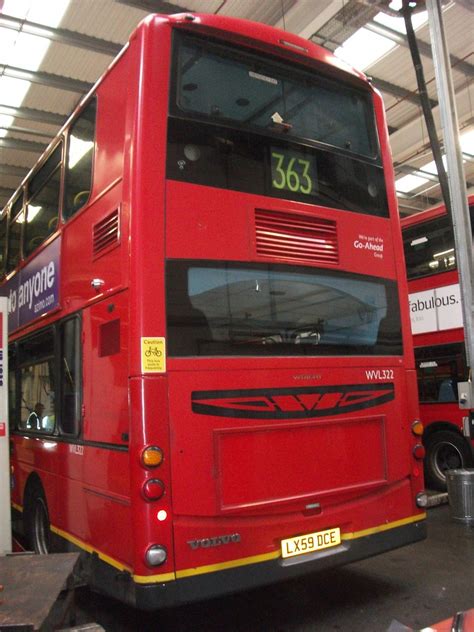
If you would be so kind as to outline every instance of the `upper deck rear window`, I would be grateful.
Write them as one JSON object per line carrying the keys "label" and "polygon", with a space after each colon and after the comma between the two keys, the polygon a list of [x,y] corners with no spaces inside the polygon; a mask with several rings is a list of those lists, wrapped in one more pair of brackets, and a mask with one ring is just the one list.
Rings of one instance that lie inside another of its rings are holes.
{"label": "upper deck rear window", "polygon": [[369,94],[345,84],[331,80],[288,63],[283,63],[252,55],[236,49],[184,38],[178,43],[176,105],[181,112],[201,116],[213,122],[218,121],[273,132],[280,132],[287,137],[295,137],[323,144],[371,158],[377,156],[377,143],[374,117]]}

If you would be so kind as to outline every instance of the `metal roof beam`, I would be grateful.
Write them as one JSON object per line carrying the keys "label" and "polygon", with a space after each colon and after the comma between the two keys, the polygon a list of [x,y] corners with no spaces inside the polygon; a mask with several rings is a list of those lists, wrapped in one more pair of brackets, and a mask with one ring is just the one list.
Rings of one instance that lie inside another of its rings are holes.
{"label": "metal roof beam", "polygon": [[3,137],[5,138],[0,138],[0,146],[8,149],[12,149],[36,153],[42,153],[45,149],[47,147],[47,143],[39,143],[32,141],[25,140],[8,137]]}
{"label": "metal roof beam", "polygon": [[6,201],[14,194],[15,190],[13,189],[8,188],[4,187],[0,187],[0,197],[2,197],[6,198]]}
{"label": "metal roof beam", "polygon": [[86,82],[50,73],[39,71],[34,72],[19,68],[4,65],[0,65],[0,75],[39,84],[63,90],[79,93],[87,93],[93,85]]}
{"label": "metal roof beam", "polygon": [[432,174],[417,168],[409,165],[410,164],[400,164],[394,163],[394,168],[395,170],[404,174],[413,175],[420,177],[433,182],[438,183],[439,179],[437,175]]}
{"label": "metal roof beam", "polygon": [[[394,84],[383,79],[370,74],[369,69],[365,72],[371,79],[373,84],[385,92],[399,98],[413,103],[418,106],[421,104],[417,93],[408,90],[396,84]],[[326,46],[326,44],[330,44],[334,49],[342,45],[342,43],[333,39],[329,39],[325,38],[324,41],[316,32],[309,40],[319,45],[324,47],[333,52],[331,47]],[[437,101],[433,99],[429,99],[432,107],[437,106]]]}
{"label": "metal roof beam", "polygon": [[[405,35],[388,27],[373,21],[366,22],[365,28],[377,34],[387,38],[396,43],[409,49],[408,39]],[[470,77],[474,77],[474,66],[467,62],[451,54],[450,57],[451,67],[464,73]],[[432,52],[431,45],[428,43],[418,39],[417,42],[420,53],[429,58],[432,59]]]}
{"label": "metal roof beam", "polygon": [[[374,86],[387,93],[399,98],[413,103],[417,105],[420,105],[419,95],[400,86],[384,80],[378,77],[371,75],[371,79]],[[438,104],[436,100],[430,99],[431,107],[436,107]]]}
{"label": "metal roof beam", "polygon": [[67,116],[59,114],[36,109],[23,107],[13,107],[9,105],[0,104],[0,114],[33,121],[61,127],[66,120]]}
{"label": "metal roof beam", "polygon": [[22,167],[0,163],[0,174],[3,175],[18,177],[23,178],[29,171],[30,167]]}
{"label": "metal roof beam", "polygon": [[58,28],[51,28],[40,24],[19,19],[8,15],[0,14],[0,27],[6,28],[41,37],[46,38],[52,41],[108,55],[115,56],[121,50],[122,46],[109,41],[71,31],[66,29]]}
{"label": "metal roof beam", "polygon": [[7,126],[0,125],[0,130],[7,130],[11,133],[26,134],[32,136],[36,136],[51,139],[52,134],[46,132],[42,132],[29,128],[12,125],[7,127]]}
{"label": "metal roof beam", "polygon": [[172,3],[159,0],[117,0],[118,3],[127,6],[140,9],[147,12],[169,14],[190,12],[190,9]]}

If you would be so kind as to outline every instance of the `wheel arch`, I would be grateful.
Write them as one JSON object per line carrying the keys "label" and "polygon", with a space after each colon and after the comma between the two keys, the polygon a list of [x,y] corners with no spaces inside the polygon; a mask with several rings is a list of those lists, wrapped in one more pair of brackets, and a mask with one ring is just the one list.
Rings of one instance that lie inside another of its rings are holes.
{"label": "wheel arch", "polygon": [[33,470],[29,475],[24,488],[23,497],[23,507],[26,511],[27,504],[31,499],[34,489],[41,489],[46,498],[46,496],[41,478],[37,472]]}
{"label": "wheel arch", "polygon": [[460,429],[457,425],[449,421],[439,420],[431,423],[424,429],[423,436],[423,441],[425,441],[435,433],[437,432],[444,431],[454,432],[460,436],[465,438]]}

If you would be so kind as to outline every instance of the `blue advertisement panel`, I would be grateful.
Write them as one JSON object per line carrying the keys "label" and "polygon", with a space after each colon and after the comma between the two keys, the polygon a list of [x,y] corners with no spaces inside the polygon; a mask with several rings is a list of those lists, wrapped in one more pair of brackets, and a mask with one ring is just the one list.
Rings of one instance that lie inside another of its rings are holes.
{"label": "blue advertisement panel", "polygon": [[61,237],[60,236],[43,250],[28,264],[16,274],[5,284],[0,293],[8,298],[8,327],[10,332],[19,327],[25,325],[55,308],[59,305],[60,263],[60,255]]}

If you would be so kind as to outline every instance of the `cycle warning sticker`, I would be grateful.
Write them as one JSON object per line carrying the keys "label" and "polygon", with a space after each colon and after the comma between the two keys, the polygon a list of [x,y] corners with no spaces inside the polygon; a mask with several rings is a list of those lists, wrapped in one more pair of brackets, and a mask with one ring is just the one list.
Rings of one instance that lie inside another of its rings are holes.
{"label": "cycle warning sticker", "polygon": [[143,337],[141,339],[141,364],[143,373],[162,373],[166,371],[166,343],[164,337],[153,338]]}

